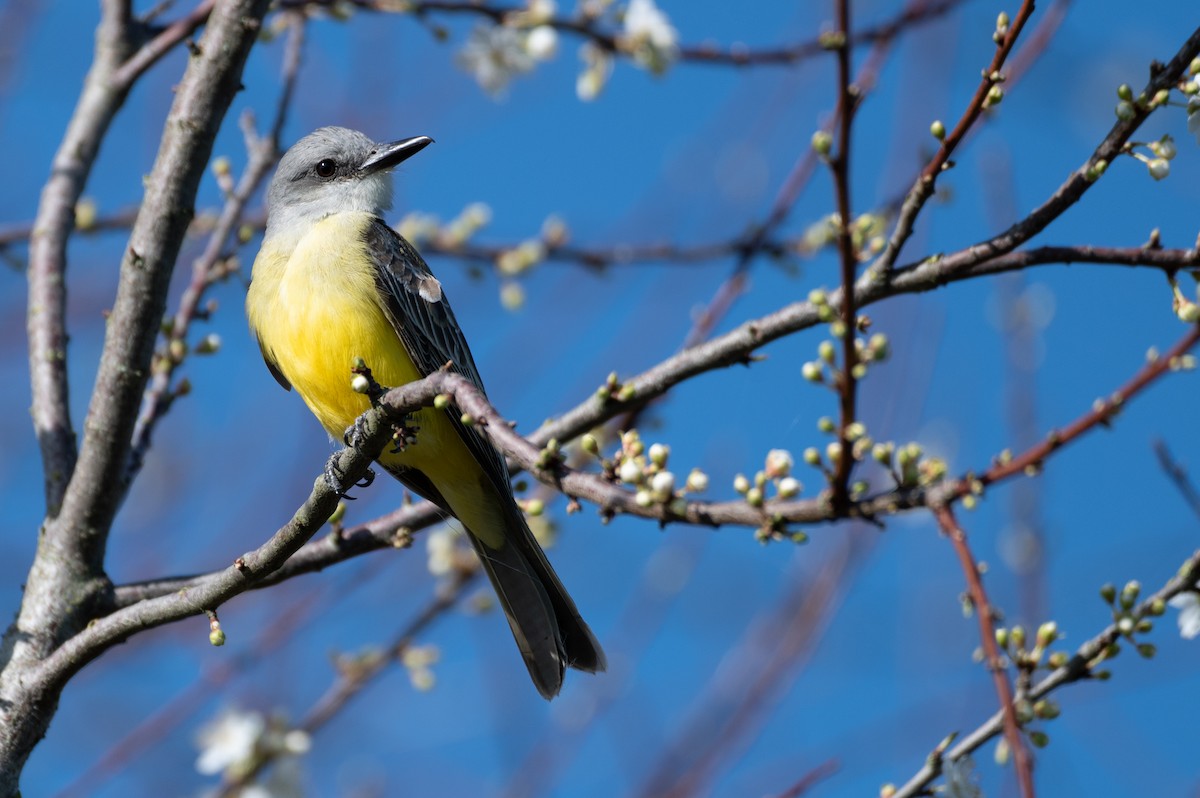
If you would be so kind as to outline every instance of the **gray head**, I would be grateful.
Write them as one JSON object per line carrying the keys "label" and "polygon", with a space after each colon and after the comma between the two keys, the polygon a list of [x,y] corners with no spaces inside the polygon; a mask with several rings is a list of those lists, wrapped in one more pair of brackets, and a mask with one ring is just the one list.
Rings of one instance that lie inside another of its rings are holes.
{"label": "gray head", "polygon": [[360,132],[340,127],[323,127],[300,139],[283,156],[268,190],[268,237],[294,235],[298,238],[313,223],[337,212],[358,211],[380,215],[391,207],[393,191],[391,169],[432,142],[429,137],[422,136],[386,143],[376,143]]}

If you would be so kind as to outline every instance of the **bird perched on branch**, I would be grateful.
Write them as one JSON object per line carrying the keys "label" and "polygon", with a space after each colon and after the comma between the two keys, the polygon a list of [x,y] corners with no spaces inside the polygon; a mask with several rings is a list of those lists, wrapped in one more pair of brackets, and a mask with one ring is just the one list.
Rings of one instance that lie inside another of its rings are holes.
{"label": "bird perched on branch", "polygon": [[[328,432],[339,438],[370,405],[367,397],[351,389],[351,364],[361,357],[378,382],[393,387],[419,379],[448,364],[483,390],[483,384],[464,337],[441,286],[415,248],[381,219],[392,203],[392,169],[433,142],[424,135],[383,144],[346,128],[324,127],[302,138],[283,155],[268,192],[268,222],[247,297],[247,316],[269,370],[285,389],[295,389]],[[559,693],[567,666],[594,673],[606,667],[601,648],[538,545],[514,499],[504,458],[451,406],[445,409],[424,408],[406,426],[418,430],[413,441],[398,451],[386,449],[377,460],[388,473],[462,522],[496,593],[535,686],[546,699]]]}

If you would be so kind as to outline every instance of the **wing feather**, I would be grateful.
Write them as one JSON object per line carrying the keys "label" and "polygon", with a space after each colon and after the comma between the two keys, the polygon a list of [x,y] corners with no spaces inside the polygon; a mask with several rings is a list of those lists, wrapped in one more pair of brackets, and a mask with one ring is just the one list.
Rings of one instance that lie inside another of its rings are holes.
{"label": "wing feather", "polygon": [[[440,285],[417,250],[381,219],[375,217],[364,231],[364,242],[377,268],[376,279],[378,292],[390,321],[421,375],[433,373],[449,363],[451,369],[469,379],[483,392],[484,386],[464,336]],[[504,460],[491,444],[476,430],[463,424],[460,411],[450,408],[445,411],[457,431],[497,488],[503,493],[511,493],[510,480]]]}

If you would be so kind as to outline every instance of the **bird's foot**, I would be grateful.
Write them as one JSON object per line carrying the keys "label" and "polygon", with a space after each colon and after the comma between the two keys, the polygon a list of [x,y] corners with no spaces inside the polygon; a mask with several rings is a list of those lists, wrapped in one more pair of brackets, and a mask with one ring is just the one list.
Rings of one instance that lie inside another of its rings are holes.
{"label": "bird's foot", "polygon": [[345,474],[338,465],[338,453],[334,453],[327,461],[324,470],[323,475],[327,485],[341,498],[347,500],[355,500],[356,498],[348,494],[349,488],[356,487],[366,488],[372,484],[376,476],[374,470],[369,468],[361,479],[350,485],[345,485]]}
{"label": "bird's foot", "polygon": [[361,447],[366,441],[368,434],[366,423],[363,417],[359,416],[355,420],[345,431],[343,435],[343,442],[345,445],[356,449]]}

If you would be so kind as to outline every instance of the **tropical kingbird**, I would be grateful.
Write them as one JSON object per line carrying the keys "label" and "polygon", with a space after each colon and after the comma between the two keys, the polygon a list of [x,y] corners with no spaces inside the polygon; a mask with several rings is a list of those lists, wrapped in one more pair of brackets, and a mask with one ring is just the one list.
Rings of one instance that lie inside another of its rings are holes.
{"label": "tropical kingbird", "polygon": [[[354,130],[326,126],[301,139],[284,154],[268,190],[268,223],[247,296],[247,316],[270,372],[285,389],[295,389],[328,432],[337,439],[370,405],[367,397],[351,389],[351,365],[361,357],[379,383],[394,387],[420,378],[448,364],[483,390],[483,384],[464,337],[440,285],[414,247],[380,217],[392,204],[392,169],[433,141],[423,136],[381,144]],[[415,440],[400,451],[385,450],[377,462],[399,481],[459,520],[463,525],[496,592],[534,684],[547,699],[560,692],[566,666],[593,672],[605,669],[605,655],[534,538],[512,495],[510,479],[503,457],[451,407],[417,411],[406,426],[417,429]]]}

